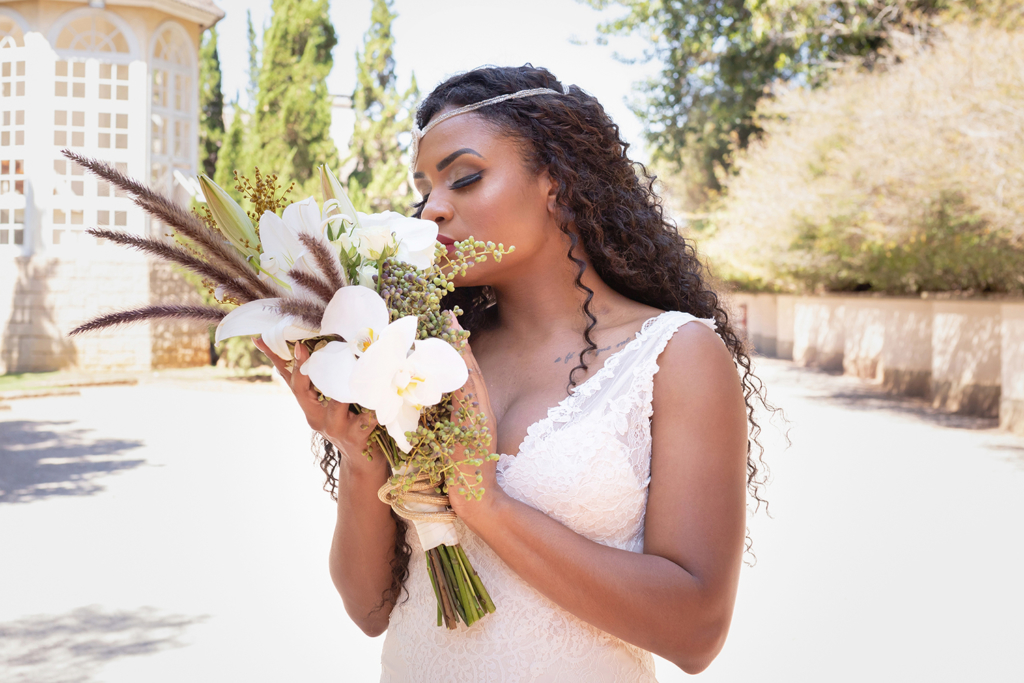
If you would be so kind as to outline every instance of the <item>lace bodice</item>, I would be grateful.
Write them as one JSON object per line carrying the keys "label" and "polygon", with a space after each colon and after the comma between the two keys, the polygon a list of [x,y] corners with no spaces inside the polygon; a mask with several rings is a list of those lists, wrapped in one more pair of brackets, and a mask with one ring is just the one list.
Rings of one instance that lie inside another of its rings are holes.
{"label": "lace bodice", "polygon": [[[669,311],[647,321],[634,340],[605,360],[605,365],[531,427],[516,456],[502,454],[497,464],[497,482],[508,495],[541,511],[590,540],[627,551],[642,552],[648,487],[650,480],[652,396],[658,357],[676,330],[687,321],[698,321],[715,330],[714,319],[699,319],[685,313]],[[468,629],[461,622],[455,631],[436,626],[436,603],[426,570],[423,552],[415,532],[407,535],[413,551],[406,586],[409,596],[393,609],[382,655],[382,683],[517,681],[556,682],[655,682],[653,655],[588,624],[556,605],[517,576],[483,541],[457,520],[461,543],[498,609]]]}

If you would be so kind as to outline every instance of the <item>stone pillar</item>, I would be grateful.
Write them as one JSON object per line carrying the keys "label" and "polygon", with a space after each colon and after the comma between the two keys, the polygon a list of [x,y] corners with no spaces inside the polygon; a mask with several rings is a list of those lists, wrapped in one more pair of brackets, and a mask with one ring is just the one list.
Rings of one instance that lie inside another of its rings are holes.
{"label": "stone pillar", "polygon": [[934,316],[932,342],[932,394],[934,407],[957,413],[997,417],[1000,404],[1001,358],[1001,306],[998,302],[955,300],[936,300],[933,305]]}
{"label": "stone pillar", "polygon": [[884,339],[882,348],[880,373],[883,385],[888,391],[905,396],[928,397],[931,391],[932,367],[933,307],[931,299],[888,298],[880,302],[884,315]]}
{"label": "stone pillar", "polygon": [[780,294],[776,296],[776,352],[778,359],[793,360],[794,338],[795,306],[796,296]]}
{"label": "stone pillar", "polygon": [[749,324],[751,331],[751,340],[755,348],[760,355],[768,357],[777,357],[777,313],[776,294],[760,293],[752,296],[752,303],[748,312]]}
{"label": "stone pillar", "polygon": [[805,296],[796,298],[794,308],[793,361],[800,365],[815,367],[830,371],[842,371],[845,340],[844,320],[846,305],[846,299],[842,297],[822,296]]}
{"label": "stone pillar", "polygon": [[1024,436],[1024,302],[1001,303],[1001,391],[999,413],[1000,427]]}
{"label": "stone pillar", "polygon": [[873,380],[878,378],[881,367],[882,352],[885,339],[885,322],[884,299],[878,297],[864,296],[849,298],[845,304],[843,357],[842,364],[844,374]]}

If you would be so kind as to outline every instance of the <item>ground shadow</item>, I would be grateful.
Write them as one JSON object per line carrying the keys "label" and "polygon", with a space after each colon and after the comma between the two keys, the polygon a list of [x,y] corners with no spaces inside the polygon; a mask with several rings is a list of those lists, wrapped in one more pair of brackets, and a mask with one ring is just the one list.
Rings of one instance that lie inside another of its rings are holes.
{"label": "ground shadow", "polygon": [[88,429],[66,429],[72,421],[0,421],[0,503],[23,503],[58,496],[79,496],[95,494],[105,489],[98,480],[102,476],[137,467],[145,463],[143,459],[129,459],[122,457],[125,453],[144,445],[140,440],[100,439],[90,438]]}
{"label": "ground shadow", "polygon": [[162,614],[150,607],[131,611],[105,611],[97,606],[88,606],[60,615],[35,615],[0,624],[0,667],[5,683],[90,683],[103,666],[122,657],[152,654],[184,645],[179,638],[189,626],[205,620],[205,616],[194,617]]}
{"label": "ground shadow", "polygon": [[783,378],[787,385],[798,389],[805,397],[829,402],[853,411],[884,411],[921,420],[933,425],[956,429],[985,430],[998,428],[998,418],[967,415],[946,412],[932,406],[931,402],[923,399],[904,396],[886,391],[881,385],[839,373],[816,368],[799,366],[790,362],[776,362],[771,365],[771,372],[779,379]]}

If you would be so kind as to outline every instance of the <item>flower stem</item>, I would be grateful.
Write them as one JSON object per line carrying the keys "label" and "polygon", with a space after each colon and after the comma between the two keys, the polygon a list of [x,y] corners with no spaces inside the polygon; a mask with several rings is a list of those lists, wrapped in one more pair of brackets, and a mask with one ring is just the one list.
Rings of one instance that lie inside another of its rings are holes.
{"label": "flower stem", "polygon": [[456,554],[451,547],[443,545],[439,546],[443,554],[447,556],[455,578],[461,604],[466,617],[466,622],[467,626],[472,625],[479,617],[476,609],[475,602],[468,589],[467,583],[463,578],[463,572]]}
{"label": "flower stem", "polygon": [[453,607],[452,598],[445,581],[445,576],[439,554],[435,548],[427,552],[433,568],[434,574],[437,579],[440,597],[440,602],[443,612],[445,624],[448,629],[455,629],[457,625],[457,615]]}
{"label": "flower stem", "polygon": [[429,551],[426,551],[426,564],[430,580],[435,596],[437,603],[437,626],[442,626],[442,613],[440,592],[435,578]]}
{"label": "flower stem", "polygon": [[464,622],[468,624],[465,611],[460,599],[457,591],[458,583],[456,579],[447,554],[443,550],[444,546],[438,546],[438,556],[446,577],[447,584],[451,594],[453,605]]}
{"label": "flower stem", "polygon": [[492,600],[478,575],[472,567],[464,550],[461,545],[455,547],[461,558],[463,564],[468,571],[469,578],[475,590],[476,594],[483,603],[484,611],[491,614],[497,610]]}

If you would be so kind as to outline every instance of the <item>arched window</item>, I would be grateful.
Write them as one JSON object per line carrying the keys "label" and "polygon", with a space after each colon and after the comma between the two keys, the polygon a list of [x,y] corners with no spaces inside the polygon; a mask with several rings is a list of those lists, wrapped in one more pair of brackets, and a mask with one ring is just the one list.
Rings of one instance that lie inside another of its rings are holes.
{"label": "arched window", "polygon": [[59,50],[75,51],[88,53],[97,52],[128,53],[130,50],[127,39],[118,26],[100,12],[93,12],[74,19],[67,23],[58,35],[55,46]]}
{"label": "arched window", "polygon": [[22,29],[14,19],[0,13],[0,245],[22,245],[24,241],[25,191],[25,169],[26,59]]}
{"label": "arched window", "polygon": [[197,117],[195,108],[196,90],[194,59],[194,47],[183,27],[169,21],[157,33],[153,44],[150,67],[152,78],[151,105],[151,183],[153,187],[183,203],[188,203],[190,195],[179,179],[189,179],[195,174],[196,144],[195,122]]}
{"label": "arched window", "polygon": [[80,167],[64,159],[59,150],[67,147],[77,152],[102,159],[127,173],[131,146],[140,142],[134,140],[131,131],[141,108],[139,100],[145,94],[132,86],[129,64],[133,57],[132,39],[128,27],[118,17],[102,10],[82,8],[65,14],[63,25],[55,26],[50,36],[58,56],[55,66],[53,91],[55,104],[52,118],[53,169],[55,177],[51,206],[43,222],[44,232],[53,246],[77,246],[96,242],[83,231],[90,226],[109,226],[141,232],[142,226],[128,226],[129,206],[125,195],[103,182],[86,176]]}

